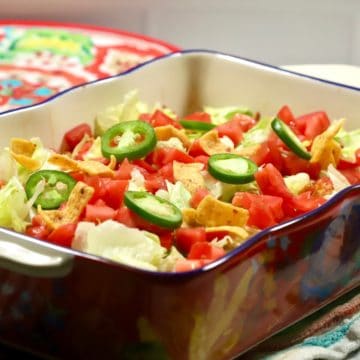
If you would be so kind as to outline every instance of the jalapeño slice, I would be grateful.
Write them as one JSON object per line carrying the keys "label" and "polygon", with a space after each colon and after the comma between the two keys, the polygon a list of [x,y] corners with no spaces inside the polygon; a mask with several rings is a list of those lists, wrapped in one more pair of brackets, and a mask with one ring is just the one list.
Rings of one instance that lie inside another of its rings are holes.
{"label": "jalape\u00f1o slice", "polygon": [[311,154],[307,150],[295,133],[291,130],[289,126],[281,120],[277,118],[273,118],[275,119],[271,122],[271,126],[273,130],[277,135],[295,154],[301,158],[308,160],[311,158]]}
{"label": "jalape\u00f1o slice", "polygon": [[179,123],[186,129],[194,130],[207,131],[211,130],[217,126],[215,124],[200,121],[190,120],[180,120]]}
{"label": "jalape\u00f1o slice", "polygon": [[109,159],[111,155],[114,155],[119,162],[126,158],[130,160],[144,157],[154,149],[157,141],[155,132],[152,126],[145,122],[136,120],[137,121],[128,121],[117,124],[108,129],[101,137],[101,146],[102,154]]}
{"label": "jalape\u00f1o slice", "polygon": [[174,229],[179,227],[182,223],[182,213],[177,207],[170,202],[157,196],[151,194],[145,191],[126,191],[124,198],[124,203],[128,208],[144,219],[154,224],[164,228]]}
{"label": "jalape\u00f1o slice", "polygon": [[37,198],[34,203],[35,207],[39,205],[44,209],[56,209],[60,207],[60,205],[68,199],[70,194],[76,183],[76,180],[66,173],[61,171],[53,170],[41,170],[32,174],[28,179],[25,185],[25,190],[28,200],[34,195],[37,190],[37,186],[39,182],[44,181],[44,189]]}
{"label": "jalape\u00f1o slice", "polygon": [[236,154],[231,154],[225,153],[223,154],[216,154],[209,157],[208,164],[208,170],[211,175],[215,178],[225,183],[234,184],[243,184],[248,183],[254,180],[254,175],[258,168],[256,164],[252,161],[248,159]]}

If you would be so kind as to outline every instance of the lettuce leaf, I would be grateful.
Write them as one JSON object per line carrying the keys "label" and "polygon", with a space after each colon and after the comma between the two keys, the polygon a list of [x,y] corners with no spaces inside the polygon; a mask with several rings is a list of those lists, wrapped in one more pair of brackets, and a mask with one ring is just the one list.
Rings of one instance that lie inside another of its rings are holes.
{"label": "lettuce leaf", "polygon": [[246,114],[252,116],[252,113],[248,108],[236,106],[220,107],[214,107],[205,106],[204,111],[208,113],[211,117],[211,119],[213,124],[218,125],[225,123],[231,119],[232,117],[238,113],[242,114]]}
{"label": "lettuce leaf", "polygon": [[120,223],[110,220],[97,225],[87,222],[79,222],[72,245],[72,248],[95,255],[100,256],[128,265],[148,270],[157,270],[166,254],[166,249],[161,246],[159,239],[156,235],[143,231],[136,229],[127,227]]}
{"label": "lettuce leaf", "polygon": [[0,180],[7,182],[14,176],[16,176],[18,171],[18,165],[16,161],[12,157],[8,148],[4,148],[0,153]]}
{"label": "lettuce leaf", "polygon": [[181,210],[185,208],[189,208],[190,206],[191,195],[190,193],[184,186],[180,181],[178,181],[174,184],[166,180],[167,191],[161,189],[156,192],[156,196],[158,196],[162,198],[171,202],[172,203]]}
{"label": "lettuce leaf", "polygon": [[261,119],[260,119],[257,124],[248,131],[244,133],[243,139],[241,143],[236,149],[240,149],[260,144],[266,141],[270,133],[271,129],[271,124],[272,118],[265,117]]}
{"label": "lettuce leaf", "polygon": [[326,171],[322,171],[322,175],[323,174],[329,177],[333,185],[334,189],[333,193],[331,195],[330,193],[330,197],[334,195],[338,192],[342,190],[351,185],[344,175],[339,171],[338,171],[331,163]]}
{"label": "lettuce leaf", "polygon": [[148,112],[148,108],[147,105],[139,101],[138,94],[138,90],[132,90],[125,95],[122,103],[107,108],[103,111],[98,113],[95,120],[95,134],[100,136],[108,129],[112,126],[118,123],[127,121],[136,120],[141,113]]}
{"label": "lettuce leaf", "polygon": [[297,195],[301,193],[310,183],[311,182],[310,177],[307,173],[301,172],[290,176],[284,177],[284,180],[286,185],[292,194]]}
{"label": "lettuce leaf", "polygon": [[14,176],[8,182],[0,191],[0,226],[12,229],[19,232],[24,232],[27,225],[28,225],[29,213],[29,207],[27,204],[27,197],[24,189],[18,178]]}
{"label": "lettuce leaf", "polygon": [[343,146],[342,151],[342,156],[346,159],[350,161],[355,162],[356,160],[355,155],[356,149],[357,151],[360,147],[360,129],[359,129],[349,132],[346,131],[342,129],[341,130],[336,136],[335,139]]}

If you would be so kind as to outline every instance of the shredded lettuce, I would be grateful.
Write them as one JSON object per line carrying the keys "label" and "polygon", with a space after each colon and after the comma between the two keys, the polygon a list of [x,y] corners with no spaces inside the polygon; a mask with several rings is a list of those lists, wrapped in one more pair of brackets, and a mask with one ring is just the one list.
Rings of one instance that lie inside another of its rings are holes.
{"label": "shredded lettuce", "polygon": [[24,232],[27,225],[28,225],[29,213],[29,207],[27,204],[27,199],[25,191],[23,187],[18,178],[14,176],[8,182],[0,191],[0,226],[12,229],[19,232]]}
{"label": "shredded lettuce", "polygon": [[101,135],[108,129],[112,126],[118,123],[127,121],[136,120],[141,113],[148,112],[148,108],[147,105],[139,101],[138,94],[138,90],[134,90],[127,93],[124,97],[123,102],[115,106],[108,107],[104,111],[100,112],[96,115],[95,124],[95,131],[96,135]]}
{"label": "shredded lettuce", "polygon": [[238,113],[243,114],[252,115],[252,113],[248,108],[235,106],[221,107],[214,107],[204,106],[204,111],[208,113],[211,117],[212,123],[216,125],[219,125],[225,123],[231,119],[234,115]]}
{"label": "shredded lettuce", "polygon": [[181,210],[185,208],[189,208],[190,206],[191,195],[190,193],[184,186],[180,181],[178,181],[174,184],[166,180],[167,191],[161,189],[156,192],[156,196],[158,196],[162,198],[171,202],[172,203]]}
{"label": "shredded lettuce", "polygon": [[236,149],[240,149],[260,144],[267,140],[271,130],[271,124],[272,118],[266,117],[264,117],[253,127],[248,131],[244,133],[243,139],[241,143]]}
{"label": "shredded lettuce", "polygon": [[129,182],[128,189],[130,191],[142,191],[146,190],[145,187],[145,179],[143,175],[140,171],[139,169],[135,168],[131,171],[131,178]]}
{"label": "shredded lettuce", "polygon": [[95,255],[100,256],[128,265],[144,269],[156,271],[159,267],[166,254],[166,249],[161,246],[159,239],[156,235],[143,231],[136,229],[127,227],[122,224],[112,220],[108,220],[98,225],[86,222],[79,222],[72,245],[72,248]]}
{"label": "shredded lettuce", "polygon": [[286,185],[292,194],[296,195],[300,194],[310,183],[310,177],[307,173],[301,172],[290,176],[284,177],[284,180]]}
{"label": "shredded lettuce", "polygon": [[101,137],[99,136],[97,137],[96,137],[91,146],[84,156],[84,160],[98,159],[103,157],[103,155],[101,149]]}
{"label": "shredded lettuce", "polygon": [[323,171],[322,173],[330,178],[334,188],[334,190],[332,194],[330,194],[330,197],[334,195],[338,192],[351,185],[344,175],[340,172],[331,164],[328,167],[327,171]]}
{"label": "shredded lettuce", "polygon": [[177,247],[172,246],[168,254],[162,261],[160,265],[159,270],[162,271],[170,272],[174,271],[175,265],[177,261],[177,260],[181,260],[185,258],[184,257],[176,248]]}
{"label": "shredded lettuce", "polygon": [[3,182],[8,182],[12,177],[17,175],[17,171],[18,167],[17,163],[12,157],[8,148],[4,148],[0,153],[0,170],[1,168],[0,175],[0,180],[5,181]]}
{"label": "shredded lettuce", "polygon": [[360,129],[359,129],[349,132],[346,131],[342,129],[341,130],[336,136],[335,139],[341,143],[342,147],[342,155],[344,158],[354,162],[356,160],[355,155],[356,149],[357,151],[360,147]]}

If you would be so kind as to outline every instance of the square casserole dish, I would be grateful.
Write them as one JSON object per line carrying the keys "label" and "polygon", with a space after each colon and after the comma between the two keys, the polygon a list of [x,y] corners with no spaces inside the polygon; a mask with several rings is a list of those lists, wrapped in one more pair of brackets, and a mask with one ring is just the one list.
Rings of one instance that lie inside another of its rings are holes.
{"label": "square casserole dish", "polygon": [[[310,213],[260,232],[222,258],[200,269],[185,273],[160,273],[136,269],[83,253],[63,248],[4,229],[0,229],[0,341],[46,356],[64,358],[99,358],[134,359],[219,360],[232,359],[282,329],[310,314],[360,284],[360,186],[356,185],[343,190],[324,205]],[[297,114],[324,109],[332,119],[346,117],[348,130],[360,126],[360,89],[323,81],[247,60],[213,52],[192,50],[177,53],[146,63],[124,74],[71,89],[41,104],[0,115],[1,147],[7,146],[11,137],[39,137],[49,146],[58,146],[65,131],[78,123],[86,121],[92,125],[96,112],[117,103],[129,90],[138,89],[141,98],[148,102],[161,102],[180,114],[189,113],[205,105],[218,106],[241,104],[271,116],[284,104],[289,104]]]}

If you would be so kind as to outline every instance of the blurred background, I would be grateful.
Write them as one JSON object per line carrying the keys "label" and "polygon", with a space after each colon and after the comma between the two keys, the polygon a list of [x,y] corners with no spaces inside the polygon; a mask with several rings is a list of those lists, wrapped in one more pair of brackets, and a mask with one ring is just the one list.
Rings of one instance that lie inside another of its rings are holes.
{"label": "blurred background", "polygon": [[9,19],[30,19],[77,22],[112,27],[144,34],[162,39],[184,48],[205,48],[218,50],[277,65],[284,64],[319,64],[324,63],[360,65],[360,0],[325,0],[305,1],[283,0],[150,0],[74,0],[0,0],[0,20]]}

